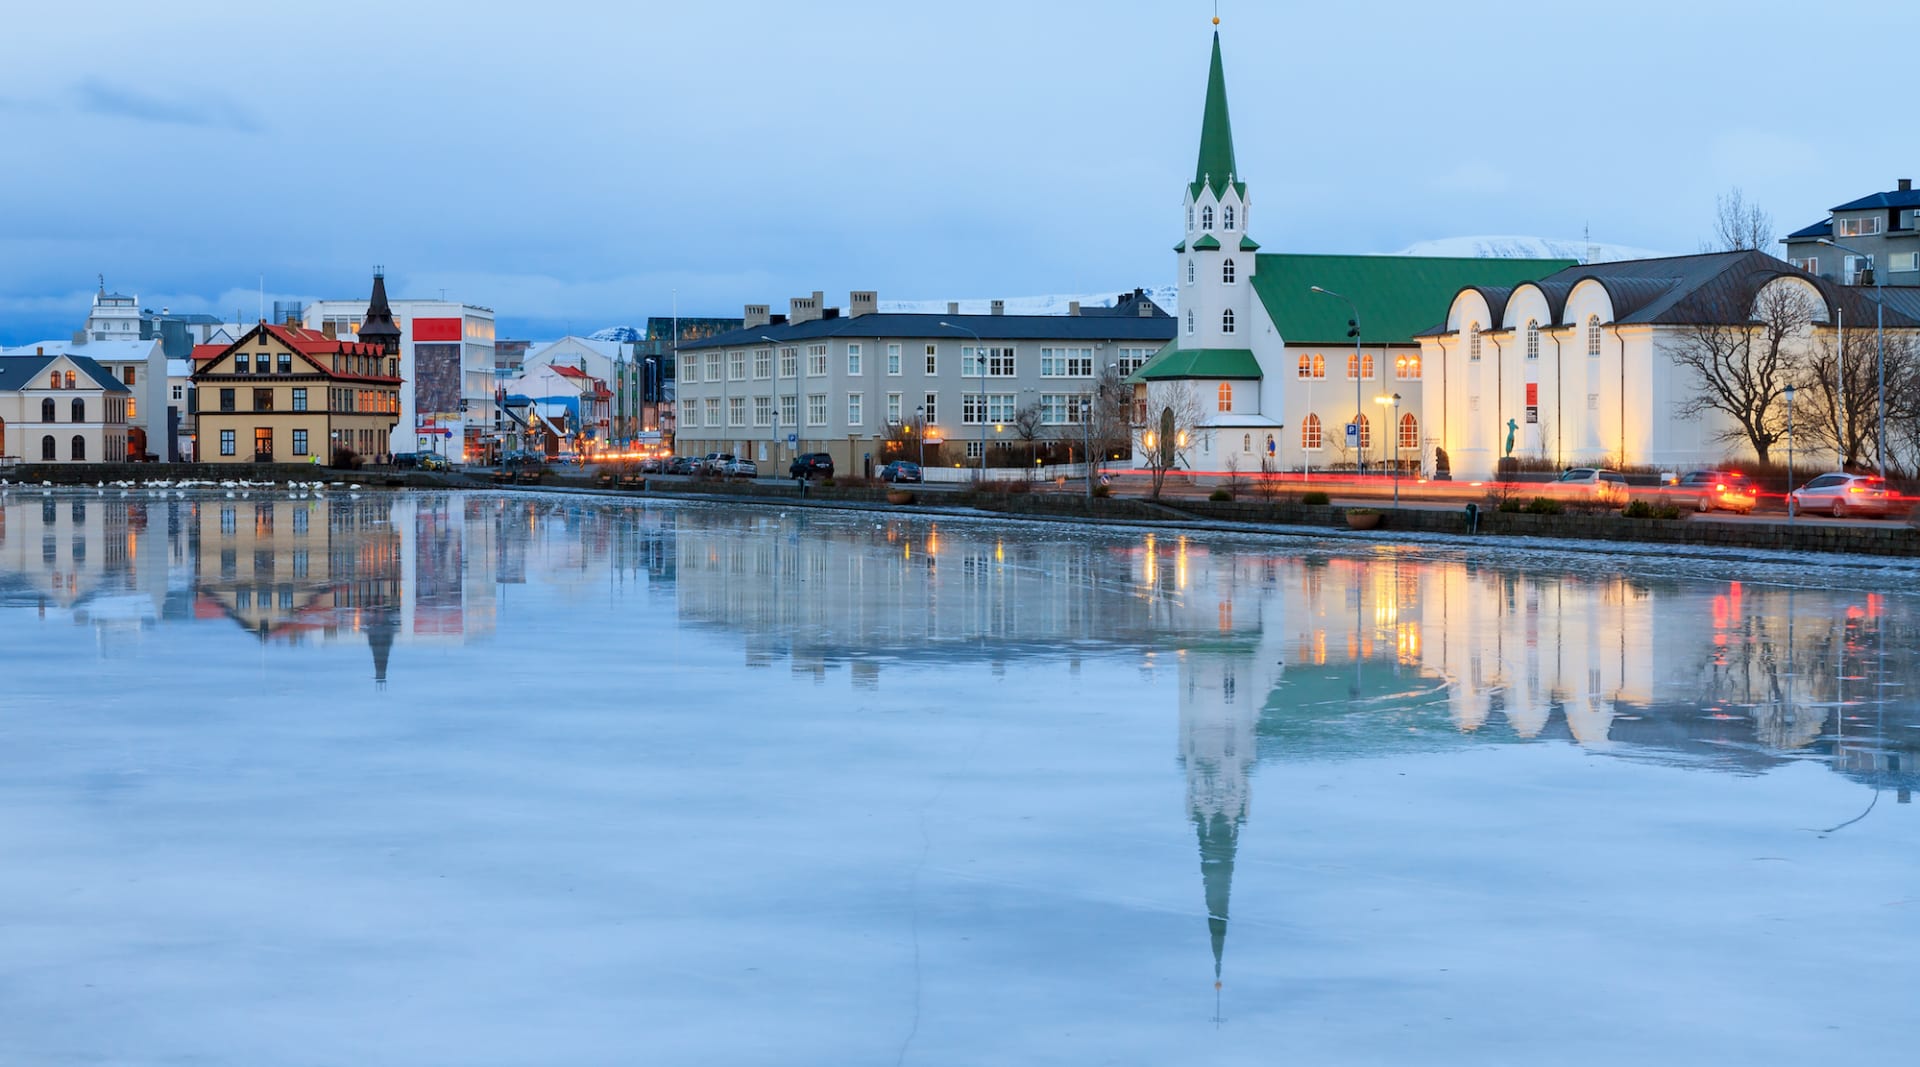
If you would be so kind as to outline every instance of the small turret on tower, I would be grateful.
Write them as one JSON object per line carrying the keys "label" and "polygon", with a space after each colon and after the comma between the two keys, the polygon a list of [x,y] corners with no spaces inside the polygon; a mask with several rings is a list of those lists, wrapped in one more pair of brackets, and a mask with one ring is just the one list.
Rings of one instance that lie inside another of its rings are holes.
{"label": "small turret on tower", "polygon": [[394,320],[384,284],[384,271],[376,266],[368,309],[358,332],[357,339],[362,342],[380,344],[386,356],[398,356],[400,352],[401,332]]}

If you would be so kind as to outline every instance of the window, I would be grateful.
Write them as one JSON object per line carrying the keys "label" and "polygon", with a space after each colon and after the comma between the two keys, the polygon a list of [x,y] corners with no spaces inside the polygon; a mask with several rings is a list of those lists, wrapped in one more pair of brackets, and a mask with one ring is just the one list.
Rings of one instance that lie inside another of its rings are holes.
{"label": "window", "polygon": [[1250,434],[1243,434],[1242,445],[1242,453],[1251,453],[1252,449],[1252,439]]}
{"label": "window", "polygon": [[232,456],[236,454],[236,431],[231,429],[222,429],[219,435],[219,454],[223,456]]}
{"label": "window", "polygon": [[925,348],[925,373],[930,376],[937,374],[937,346],[929,343]]}
{"label": "window", "polygon": [[718,382],[721,378],[721,353],[710,353],[705,356],[703,361],[704,375],[704,380],[708,382]]}
{"label": "window", "polygon": [[728,381],[746,381],[746,355],[744,351],[736,350],[728,352]]}
{"label": "window", "polygon": [[1015,394],[1007,393],[982,394],[968,393],[962,397],[962,423],[968,425],[980,425],[984,423],[1004,423],[1012,420],[1015,407]]}
{"label": "window", "polygon": [[794,347],[784,347],[780,350],[779,369],[779,378],[784,379],[792,379],[797,377],[798,359],[798,349]]}
{"label": "window", "polygon": [[1905,253],[1894,253],[1889,255],[1889,272],[1912,272],[1920,269],[1920,255],[1912,252]]}
{"label": "window", "polygon": [[697,427],[699,424],[697,403],[691,400],[678,401],[679,413],[679,423],[687,427]]}
{"label": "window", "polygon": [[961,351],[962,357],[962,376],[968,378],[981,378],[983,368],[987,377],[1014,377],[1016,372],[1016,351],[1010,347],[996,347],[976,348],[972,346],[963,346]]}
{"label": "window", "polygon": [[812,377],[819,377],[827,375],[827,346],[823,344],[809,345],[807,357],[807,376]]}
{"label": "window", "polygon": [[1354,417],[1353,424],[1358,428],[1358,449],[1365,450],[1371,447],[1370,430],[1369,422],[1364,414],[1358,414]]}
{"label": "window", "polygon": [[937,424],[938,420],[936,403],[937,394],[929,392],[924,395],[923,416],[925,424]]}
{"label": "window", "polygon": [[1074,393],[1041,394],[1040,400],[1042,423],[1048,425],[1078,425],[1085,421],[1092,398],[1086,394]]}
{"label": "window", "polygon": [[902,372],[902,349],[899,343],[889,343],[887,350],[887,369],[886,373],[890,376],[899,376]]}
{"label": "window", "polygon": [[273,397],[273,390],[269,388],[255,388],[253,392],[253,410],[257,412],[270,412],[274,410]]}
{"label": "window", "polygon": [[1525,339],[1525,357],[1529,360],[1537,360],[1540,355],[1540,335],[1536,320],[1529,320],[1526,330]]}
{"label": "window", "polygon": [[1818,274],[1818,257],[1808,257],[1801,259],[1789,260],[1794,266],[1810,274]]}
{"label": "window", "polygon": [[57,371],[50,372],[49,388],[57,390],[61,388],[61,374]]}
{"label": "window", "polygon": [[[279,353],[277,359],[278,373],[283,375],[292,374],[291,353]],[[377,362],[374,369],[377,374]]]}
{"label": "window", "polygon": [[856,377],[862,374],[862,353],[860,344],[849,343],[847,347],[847,374],[851,377]]}
{"label": "window", "polygon": [[707,396],[704,400],[704,424],[709,427],[717,427],[722,425],[721,418],[720,398]]}
{"label": "window", "polygon": [[1417,418],[1411,413],[1403,413],[1399,421],[1398,447],[1402,452],[1415,450],[1419,449]]}
{"label": "window", "polygon": [[779,397],[779,424],[787,427],[798,426],[797,397],[790,395]]}
{"label": "window", "polygon": [[1227,309],[1222,312],[1221,321],[1221,332],[1224,334],[1231,334],[1235,332],[1235,319],[1233,309]]}
{"label": "window", "polygon": [[1093,373],[1093,350],[1089,348],[1052,348],[1042,347],[1040,357],[1041,377],[1091,377]]}
{"label": "window", "polygon": [[235,373],[247,374],[251,372],[251,360],[249,355],[245,353],[240,353],[235,355]]}
{"label": "window", "polygon": [[1587,322],[1587,357],[1592,358],[1599,358],[1601,350],[1601,324],[1597,315],[1592,315]]}
{"label": "window", "polygon": [[171,400],[178,403],[184,399],[184,386],[180,385],[173,385],[171,388]]}
{"label": "window", "polygon": [[1234,284],[1236,275],[1236,267],[1233,258],[1228,258],[1223,261],[1222,268],[1222,282],[1229,285]]}
{"label": "window", "polygon": [[[309,431],[305,429],[294,429],[292,433],[292,454],[298,456],[308,456]],[[296,511],[296,518],[305,513]]]}
{"label": "window", "polygon": [[1361,380],[1370,381],[1374,379],[1374,357],[1372,353],[1351,354],[1347,355],[1347,369],[1346,376],[1348,381]]}
{"label": "window", "polygon": [[125,417],[130,418],[137,418],[137,398],[129,397],[125,402]]}
{"label": "window", "polygon": [[65,388],[70,390],[76,388],[76,373],[71,370],[63,372],[64,389]]}
{"label": "window", "polygon": [[969,459],[980,459],[984,454],[984,442],[976,440],[966,442],[966,457]]}
{"label": "window", "polygon": [[827,422],[827,396],[823,394],[808,394],[807,399],[807,425],[812,426],[825,426]]}
{"label": "window", "polygon": [[295,412],[304,412],[308,410],[308,392],[305,387],[291,389],[291,410]]}
{"label": "window", "polygon": [[1847,285],[1865,284],[1865,273],[1873,268],[1875,259],[1871,256],[1859,256],[1850,255],[1843,257],[1844,271]]}
{"label": "window", "polygon": [[1322,425],[1317,414],[1309,413],[1303,421],[1301,431],[1301,448],[1308,451],[1319,451],[1323,448]]}
{"label": "window", "polygon": [[1841,237],[1853,237],[1872,236],[1880,234],[1882,221],[1878,215],[1846,219],[1838,218],[1834,220],[1837,234]]}
{"label": "window", "polygon": [[55,438],[51,435],[44,435],[42,440],[41,457],[42,461],[53,461],[57,459]]}
{"label": "window", "polygon": [[1197,269],[1195,261],[1190,258],[1187,261],[1186,281],[1188,285],[1194,284],[1197,276]]}
{"label": "window", "polygon": [[1123,347],[1118,350],[1118,358],[1115,362],[1115,371],[1123,377],[1133,374],[1152,357],[1154,349]]}
{"label": "window", "polygon": [[1468,325],[1468,357],[1470,361],[1479,361],[1481,357],[1481,346],[1480,329],[1477,321]]}
{"label": "window", "polygon": [[741,396],[733,396],[728,398],[728,427],[743,427],[746,423],[746,398]]}
{"label": "window", "polygon": [[847,394],[847,422],[849,426],[858,426],[863,424],[863,394],[855,392]]}
{"label": "window", "polygon": [[84,398],[74,398],[70,406],[71,410],[70,421],[76,423],[87,422]]}
{"label": "window", "polygon": [[1217,410],[1221,412],[1233,412],[1233,385],[1229,382],[1221,382],[1217,389]]}
{"label": "window", "polygon": [[1235,229],[1235,208],[1231,205],[1227,205],[1222,207],[1222,221],[1224,230],[1231,231]]}
{"label": "window", "polygon": [[754,426],[759,427],[769,427],[773,425],[774,411],[772,398],[767,396],[759,396],[754,398]]}
{"label": "window", "polygon": [[757,380],[769,380],[772,376],[772,349],[755,349],[753,360],[753,377]]}
{"label": "window", "polygon": [[1325,364],[1324,357],[1320,354],[1313,354],[1303,353],[1298,357],[1297,366],[1297,377],[1301,379],[1325,379]]}
{"label": "window", "polygon": [[1186,317],[1186,333],[1190,335],[1195,332],[1195,313],[1192,308],[1188,308],[1185,313]]}
{"label": "window", "polygon": [[1213,207],[1209,205],[1202,208],[1201,215],[1201,226],[1202,230],[1211,231],[1214,226],[1214,211]]}
{"label": "window", "polygon": [[1597,411],[1599,402],[1599,394],[1590,392],[1587,396],[1587,409],[1590,411]]}
{"label": "window", "polygon": [[123,368],[123,383],[129,386],[133,386],[137,384],[136,379],[136,368],[133,366],[127,366]]}
{"label": "window", "polygon": [[1409,353],[1396,357],[1395,364],[1396,378],[1400,380],[1418,380],[1422,378],[1421,357],[1418,353]]}
{"label": "window", "polygon": [[270,427],[257,427],[255,433],[254,456],[259,457],[271,457],[274,451],[273,432]]}
{"label": "window", "polygon": [[1194,228],[1194,209],[1192,205],[1188,205],[1186,209],[1186,227],[1189,232]]}
{"label": "window", "polygon": [[42,400],[41,409],[41,421],[48,423],[56,421],[56,406],[55,401],[51,398],[46,398]]}
{"label": "window", "polygon": [[902,417],[902,393],[888,393],[886,400],[886,419],[891,424],[898,424]]}

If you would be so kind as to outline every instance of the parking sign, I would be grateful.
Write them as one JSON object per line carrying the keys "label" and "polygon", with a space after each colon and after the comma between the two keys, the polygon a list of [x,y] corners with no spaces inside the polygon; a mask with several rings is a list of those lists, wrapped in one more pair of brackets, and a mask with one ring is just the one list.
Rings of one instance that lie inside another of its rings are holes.
{"label": "parking sign", "polygon": [[1357,447],[1359,443],[1359,428],[1357,423],[1348,423],[1345,427],[1346,442],[1349,447]]}

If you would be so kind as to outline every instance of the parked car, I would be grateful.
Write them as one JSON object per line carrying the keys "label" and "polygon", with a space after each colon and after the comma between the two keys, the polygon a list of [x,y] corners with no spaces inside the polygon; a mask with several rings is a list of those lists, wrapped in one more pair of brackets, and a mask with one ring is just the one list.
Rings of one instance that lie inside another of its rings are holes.
{"label": "parked car", "polygon": [[697,472],[700,461],[694,457],[686,456],[675,456],[667,464],[666,473],[677,475],[692,475]]}
{"label": "parked car", "polygon": [[639,472],[645,474],[652,474],[665,473],[669,461],[666,457],[652,456],[641,458],[638,465]]}
{"label": "parked car", "polygon": [[503,454],[501,465],[505,467],[545,467],[547,463],[546,456],[542,452],[531,450],[512,450]]}
{"label": "parked car", "polygon": [[410,452],[394,453],[391,459],[391,466],[397,469],[409,469],[416,468],[420,465],[418,453]]}
{"label": "parked car", "polygon": [[1617,506],[1626,505],[1630,494],[1624,476],[1614,471],[1595,468],[1569,468],[1550,484],[1549,495],[1559,499],[1586,500]]}
{"label": "parked car", "polygon": [[889,482],[909,482],[918,483],[923,482],[923,473],[919,464],[909,461],[900,460],[887,463],[882,469],[880,475],[883,480]]}
{"label": "parked car", "polygon": [[1884,518],[1891,510],[1894,500],[1883,479],[1875,475],[1834,472],[1817,476],[1789,494],[1790,502],[1796,511],[1826,513],[1838,518],[1856,515]]}
{"label": "parked car", "polygon": [[726,472],[726,466],[736,458],[732,453],[718,452],[710,452],[703,457],[699,464],[699,473],[717,476],[723,476]]}
{"label": "parked car", "polygon": [[418,464],[421,469],[429,471],[447,471],[451,469],[451,463],[446,457],[437,453],[420,453],[418,457]]}
{"label": "parked car", "polygon": [[744,458],[735,458],[727,461],[723,467],[723,472],[726,477],[751,479],[757,477],[757,465],[753,460]]}
{"label": "parked car", "polygon": [[834,464],[830,454],[822,452],[800,454],[789,466],[789,477],[810,479],[815,476],[831,478],[834,474]]}
{"label": "parked car", "polygon": [[1718,470],[1701,470],[1690,472],[1679,479],[1670,494],[1681,507],[1703,512],[1718,509],[1744,514],[1752,512],[1757,504],[1758,492],[1751,479],[1737,472]]}

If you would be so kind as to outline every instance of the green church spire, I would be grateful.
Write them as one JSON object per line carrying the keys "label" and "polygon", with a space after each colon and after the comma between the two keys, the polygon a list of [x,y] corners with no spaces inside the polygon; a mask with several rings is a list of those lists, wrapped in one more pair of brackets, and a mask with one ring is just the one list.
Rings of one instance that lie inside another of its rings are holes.
{"label": "green church spire", "polygon": [[1219,35],[1217,29],[1214,33],[1210,68],[1196,171],[1189,191],[1196,199],[1205,188],[1211,187],[1217,196],[1223,194],[1230,182],[1244,195],[1235,160]]}

